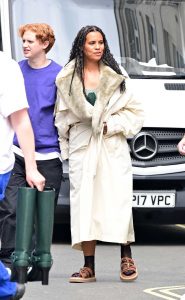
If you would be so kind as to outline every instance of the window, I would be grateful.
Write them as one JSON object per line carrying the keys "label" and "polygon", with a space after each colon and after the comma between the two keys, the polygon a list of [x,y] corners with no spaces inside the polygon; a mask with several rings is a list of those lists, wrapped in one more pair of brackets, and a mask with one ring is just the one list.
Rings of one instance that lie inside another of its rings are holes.
{"label": "window", "polygon": [[9,0],[11,4],[12,17],[11,18],[11,36],[13,55],[17,61],[23,58],[21,40],[18,36],[17,33],[19,26],[23,24],[36,22],[40,23],[42,22],[50,24],[54,31],[56,39],[55,45],[48,54],[48,57],[63,65],[67,63],[74,38],[82,26],[91,25],[97,25],[104,31],[109,42],[111,50],[116,57],[120,57],[119,45],[116,23],[114,13],[114,4],[112,0],[57,0],[36,0],[32,1],[24,0]]}

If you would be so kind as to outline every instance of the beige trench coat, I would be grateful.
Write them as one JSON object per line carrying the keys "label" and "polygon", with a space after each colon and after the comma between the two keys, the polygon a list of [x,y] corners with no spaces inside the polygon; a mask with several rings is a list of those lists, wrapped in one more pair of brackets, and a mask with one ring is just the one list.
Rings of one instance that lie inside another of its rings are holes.
{"label": "beige trench coat", "polygon": [[[134,242],[134,234],[132,214],[132,169],[127,138],[133,136],[141,129],[143,122],[143,110],[140,102],[134,97],[130,88],[129,79],[126,79],[126,92],[120,93],[120,84],[124,77],[115,73],[112,69],[102,63],[100,67],[100,84],[97,91],[97,99],[94,107],[88,103],[83,94],[81,81],[76,74],[74,77],[71,96],[69,94],[69,88],[74,67],[74,61],[71,61],[58,75],[56,81],[58,89],[58,98],[55,109],[55,124],[58,130],[62,159],[69,159],[70,197],[72,246],[77,249],[81,249],[81,241],[97,240],[118,243]],[[107,122],[108,131],[106,135],[102,134],[104,120]]]}

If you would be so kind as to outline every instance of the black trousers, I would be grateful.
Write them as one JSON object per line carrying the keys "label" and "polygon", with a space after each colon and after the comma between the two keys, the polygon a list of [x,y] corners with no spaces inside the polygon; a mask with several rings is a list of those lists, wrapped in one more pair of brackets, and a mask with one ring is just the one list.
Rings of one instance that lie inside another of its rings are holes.
{"label": "black trousers", "polygon": [[[5,194],[5,199],[0,202],[0,232],[1,242],[0,259],[6,263],[6,258],[8,258],[13,250],[14,250],[15,244],[16,216],[16,209],[17,195],[18,187],[27,186],[25,170],[25,166],[24,159],[18,155],[15,155],[15,163],[12,172]],[[60,189],[63,173],[62,163],[59,158],[47,160],[42,161],[42,160],[37,161],[37,167],[41,174],[45,177],[46,181],[46,187],[54,188],[56,193],[55,204],[56,205]]]}

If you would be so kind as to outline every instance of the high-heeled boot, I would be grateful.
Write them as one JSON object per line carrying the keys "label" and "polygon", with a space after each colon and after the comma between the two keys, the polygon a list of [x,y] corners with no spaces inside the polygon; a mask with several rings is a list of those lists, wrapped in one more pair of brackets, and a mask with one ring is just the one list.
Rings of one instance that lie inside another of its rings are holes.
{"label": "high-heeled boot", "polygon": [[27,271],[30,261],[30,246],[31,242],[34,223],[35,208],[36,198],[36,194],[37,190],[35,188],[25,187],[20,187],[18,190],[18,194],[16,214],[16,226],[15,247],[15,251],[13,252],[11,257],[12,261],[12,273],[11,280],[22,284],[27,282]]}
{"label": "high-heeled boot", "polygon": [[37,192],[36,218],[36,247],[31,257],[32,265],[32,269],[28,276],[28,281],[42,281],[42,285],[48,285],[49,277],[49,271],[52,265],[52,257],[50,251],[52,240],[53,231],[54,213],[54,207],[55,193],[54,189],[47,188],[42,192]]}

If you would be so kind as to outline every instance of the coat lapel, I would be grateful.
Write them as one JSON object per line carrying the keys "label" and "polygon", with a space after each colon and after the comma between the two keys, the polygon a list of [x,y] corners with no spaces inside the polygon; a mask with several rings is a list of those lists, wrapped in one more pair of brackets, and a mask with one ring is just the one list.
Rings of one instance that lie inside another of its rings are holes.
{"label": "coat lapel", "polygon": [[99,133],[101,132],[103,120],[103,115],[108,104],[115,91],[120,85],[124,78],[123,76],[118,74],[113,70],[109,67],[102,63],[101,62],[100,69],[100,82],[97,94],[97,98],[93,112],[92,119],[92,125],[93,131],[95,135]]}
{"label": "coat lapel", "polygon": [[56,79],[56,84],[58,88],[58,91],[61,98],[65,103],[68,108],[72,111],[75,116],[79,118],[79,120],[85,121],[89,121],[92,117],[92,113],[93,109],[94,108],[89,105],[87,105],[87,101],[83,93],[82,85],[79,77],[75,74],[73,80],[71,91],[71,93],[69,96],[70,85],[75,63],[75,61],[73,60],[63,68],[61,72],[58,75]]}
{"label": "coat lapel", "polygon": [[[109,67],[102,63],[100,65],[100,83],[97,90],[97,98],[94,107],[89,104],[84,96],[83,91],[82,85],[79,77],[75,74],[73,79],[71,91],[71,95],[69,95],[70,84],[75,64],[75,60],[73,60],[63,68],[61,72],[57,75],[56,83],[60,97],[70,109],[73,113],[76,116],[82,121],[86,121],[90,122],[92,118],[92,127],[94,135],[96,135],[101,132],[103,120],[103,115],[108,104],[110,99],[113,101],[111,98],[120,85],[123,80],[124,80],[124,76],[118,74],[113,70]],[[113,97],[115,101],[121,95],[116,93],[117,97]]]}

